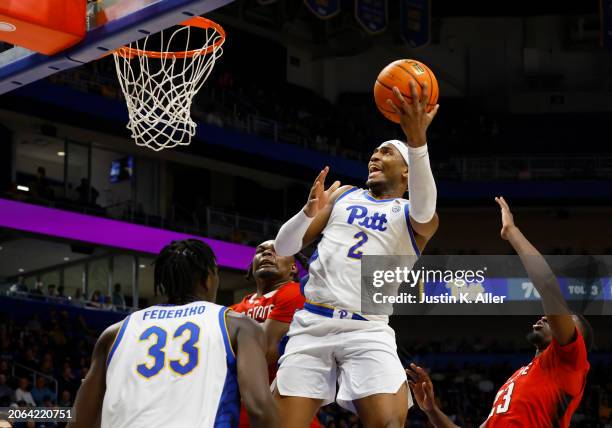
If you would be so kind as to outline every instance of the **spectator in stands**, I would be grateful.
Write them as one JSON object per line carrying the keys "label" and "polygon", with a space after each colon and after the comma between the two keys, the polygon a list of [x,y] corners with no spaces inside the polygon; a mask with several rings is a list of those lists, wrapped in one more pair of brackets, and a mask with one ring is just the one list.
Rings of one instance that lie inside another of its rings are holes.
{"label": "spectator in stands", "polygon": [[5,407],[9,406],[12,401],[12,397],[13,393],[12,389],[7,385],[7,379],[5,374],[0,374],[0,406]]}
{"label": "spectator in stands", "polygon": [[11,286],[10,291],[13,292],[22,292],[27,293],[28,291],[27,285],[25,284],[23,276],[19,276],[16,282]]}
{"label": "spectator in stands", "polygon": [[19,378],[19,385],[14,394],[16,402],[24,401],[26,405],[31,406],[37,406],[31,394],[28,389],[29,381],[26,377]]}
{"label": "spectator in stands", "polygon": [[82,365],[79,371],[79,376],[81,379],[85,379],[86,376],[89,371],[89,367],[86,365]]}
{"label": "spectator in stands", "polygon": [[35,180],[29,185],[30,189],[31,195],[40,198],[48,200],[54,200],[54,193],[47,180],[46,175],[46,169],[40,165],[37,170],[37,176]]}
{"label": "spectator in stands", "polygon": [[38,376],[36,379],[36,386],[32,389],[31,394],[32,397],[38,406],[43,406],[44,402],[47,401],[55,402],[57,398],[55,394],[52,390],[47,387],[47,382],[46,378],[42,376]]}
{"label": "spectator in stands", "polygon": [[41,295],[45,294],[43,292],[44,286],[42,282],[43,281],[38,281],[35,283],[35,287],[30,291],[30,294],[43,296]]}
{"label": "spectator in stands", "polygon": [[84,304],[85,302],[85,298],[83,294],[83,292],[81,288],[77,288],[74,295],[73,302],[77,304]]}
{"label": "spectator in stands", "polygon": [[72,402],[72,394],[67,390],[63,390],[61,393],[60,399],[58,403],[59,407],[71,407],[73,403]]}
{"label": "spectator in stands", "polygon": [[61,303],[68,303],[69,298],[65,295],[65,287],[62,285],[61,285],[57,287],[57,296],[55,296],[63,302]]}
{"label": "spectator in stands", "polygon": [[78,202],[83,205],[88,206],[97,206],[97,200],[99,196],[97,189],[90,185],[88,178],[82,178],[79,186],[75,189],[78,194]]}
{"label": "spectator in stands", "polygon": [[112,296],[112,303],[117,309],[121,309],[124,310],[125,308],[125,299],[121,291],[121,284],[117,282],[114,286],[114,288]]}
{"label": "spectator in stands", "polygon": [[28,347],[23,354],[21,361],[21,363],[27,367],[33,368],[37,368],[38,367],[40,362],[33,350],[32,347]]}
{"label": "spectator in stands", "polygon": [[52,339],[53,339],[53,343],[57,346],[64,346],[67,342],[64,330],[61,328],[60,324],[56,319],[52,320],[52,328],[49,334]]}
{"label": "spectator in stands", "polygon": [[[53,401],[49,400],[45,400],[43,403],[43,407],[48,407],[46,408],[54,407],[55,405]],[[47,425],[45,425],[45,428],[57,428],[59,427],[56,423],[52,422]]]}
{"label": "spectator in stands", "polygon": [[75,377],[69,363],[64,363],[62,374],[58,380],[60,390],[65,391],[63,390],[69,391],[73,395],[75,394],[79,386],[79,383]]}
{"label": "spectator in stands", "polygon": [[40,322],[39,315],[35,313],[31,317],[26,324],[25,329],[30,332],[39,332],[42,328],[42,326]]}
{"label": "spectator in stands", "polygon": [[113,311],[117,309],[116,308],[115,305],[113,305],[111,296],[107,295],[105,297],[104,295],[102,306],[101,304],[102,309],[107,310]]}
{"label": "spectator in stands", "polygon": [[[43,357],[42,362],[40,366],[40,371],[45,374],[52,377],[55,373],[53,357],[52,353],[46,352]],[[52,345],[49,341],[49,336],[44,336],[42,342],[42,348],[44,349]],[[62,342],[56,344],[61,347]],[[64,332],[61,332],[62,337]]]}
{"label": "spectator in stands", "polygon": [[47,288],[47,296],[52,297],[57,297],[55,284],[49,284]]}
{"label": "spectator in stands", "polygon": [[15,350],[11,343],[10,337],[4,337],[0,339],[0,358],[2,358],[2,363],[0,363],[0,369],[3,369],[2,373],[7,373],[8,367],[3,367],[6,362],[5,360],[12,360],[14,355]]}
{"label": "spectator in stands", "polygon": [[99,290],[95,290],[92,294],[90,298],[89,304],[94,307],[100,308],[103,302],[101,293]]}

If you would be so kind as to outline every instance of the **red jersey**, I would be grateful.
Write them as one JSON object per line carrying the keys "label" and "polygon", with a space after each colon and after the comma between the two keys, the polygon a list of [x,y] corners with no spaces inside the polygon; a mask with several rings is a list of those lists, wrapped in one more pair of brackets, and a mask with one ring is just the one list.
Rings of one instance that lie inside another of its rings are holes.
{"label": "red jersey", "polygon": [[532,428],[545,427],[569,427],[570,419],[581,401],[589,368],[586,348],[583,337],[577,328],[576,339],[563,347],[553,338],[552,343],[526,366],[516,371],[506,382],[496,395],[491,413],[483,426],[489,428],[528,427]]}
{"label": "red jersey", "polygon": [[[289,282],[284,284],[277,289],[258,297],[257,293],[253,293],[244,297],[242,301],[236,304],[231,307],[234,311],[245,314],[258,322],[262,323],[269,319],[289,324],[292,320],[295,312],[303,308],[305,300],[304,296],[300,293],[300,283]],[[239,423],[239,428],[248,428],[248,416],[245,409],[242,405]],[[316,416],[310,424],[310,428],[322,428]],[[274,379],[276,372],[276,368],[269,370],[270,381]]]}
{"label": "red jersey", "polygon": [[262,323],[269,319],[286,323],[291,323],[294,313],[303,307],[306,298],[301,294],[299,283],[293,282],[288,282],[279,287],[279,288],[259,297],[255,293],[245,296],[241,302],[236,304],[231,307],[234,311],[242,313],[252,318],[258,322]]}

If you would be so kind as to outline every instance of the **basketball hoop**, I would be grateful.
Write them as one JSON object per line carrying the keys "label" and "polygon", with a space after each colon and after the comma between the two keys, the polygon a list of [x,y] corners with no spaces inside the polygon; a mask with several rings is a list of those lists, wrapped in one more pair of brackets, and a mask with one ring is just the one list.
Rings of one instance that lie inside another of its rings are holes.
{"label": "basketball hoop", "polygon": [[[169,36],[162,31],[159,36],[161,40],[158,51],[147,50],[149,44],[156,43],[149,40],[150,36],[120,48],[113,52],[119,82],[127,104],[129,116],[128,128],[137,145],[147,147],[156,151],[181,145],[189,145],[196,130],[196,124],[192,119],[190,113],[193,98],[208,78],[217,60],[222,54],[222,46],[225,40],[225,32],[219,24],[201,17],[193,17],[181,23],[179,28],[172,32]],[[186,41],[186,48],[194,40],[200,40],[201,34],[191,34],[196,31],[204,34],[202,47],[183,51],[174,51],[172,45]]]}

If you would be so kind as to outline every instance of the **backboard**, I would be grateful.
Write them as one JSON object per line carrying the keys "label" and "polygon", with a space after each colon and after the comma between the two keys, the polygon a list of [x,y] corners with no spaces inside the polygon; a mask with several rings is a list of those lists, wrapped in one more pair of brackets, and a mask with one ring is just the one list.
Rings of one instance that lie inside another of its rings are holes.
{"label": "backboard", "polygon": [[61,53],[51,56],[42,55],[20,47],[14,47],[0,53],[0,95],[60,71],[75,67],[96,60],[115,49],[126,44],[175,25],[191,17],[205,14],[234,1],[232,0],[88,0],[87,34],[81,42]]}

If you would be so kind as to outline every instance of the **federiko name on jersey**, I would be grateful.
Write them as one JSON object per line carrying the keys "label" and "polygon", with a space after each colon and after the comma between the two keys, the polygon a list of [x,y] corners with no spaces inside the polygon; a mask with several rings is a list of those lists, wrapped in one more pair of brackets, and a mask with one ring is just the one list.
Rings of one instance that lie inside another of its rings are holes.
{"label": "federiko name on jersey", "polygon": [[142,318],[143,320],[150,319],[166,319],[179,318],[202,314],[206,309],[205,305],[198,305],[190,307],[178,309],[158,309],[148,310],[144,311]]}

